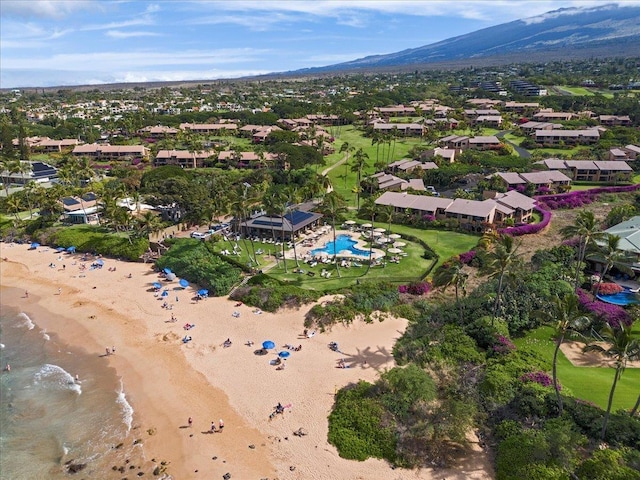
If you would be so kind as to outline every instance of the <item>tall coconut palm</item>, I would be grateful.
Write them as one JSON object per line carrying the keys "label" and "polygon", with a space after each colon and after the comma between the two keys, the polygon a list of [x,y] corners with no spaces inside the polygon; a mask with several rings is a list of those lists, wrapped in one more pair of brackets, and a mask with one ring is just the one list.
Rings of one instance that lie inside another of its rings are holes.
{"label": "tall coconut palm", "polygon": [[147,210],[141,215],[136,218],[135,225],[137,231],[140,236],[148,238],[149,236],[158,232],[162,229],[162,224],[158,216],[152,212]]}
{"label": "tall coconut palm", "polygon": [[290,185],[290,186],[285,187],[284,193],[286,197],[287,201],[287,210],[290,215],[292,229],[290,237],[294,254],[294,259],[297,267],[300,268],[299,260],[297,256],[296,244],[295,233],[293,230],[294,225],[293,222],[293,217],[291,214],[291,206],[298,203],[300,199],[298,189],[294,186]]}
{"label": "tall coconut palm", "polygon": [[584,347],[583,351],[588,352],[593,351],[601,353],[610,358],[614,359],[614,365],[615,371],[613,383],[609,394],[607,407],[601,432],[601,440],[604,440],[617,384],[625,368],[628,361],[640,358],[640,340],[633,337],[632,330],[632,325],[623,325],[615,329],[608,324],[601,330],[600,335],[604,341],[609,347],[607,348],[595,343],[590,344]]}
{"label": "tall coconut palm", "polygon": [[[254,263],[257,267],[258,263],[255,252],[255,246],[252,238],[250,238],[251,248],[251,252],[248,250],[246,239],[247,234],[241,235],[241,226],[249,217],[248,211],[256,202],[256,198],[249,194],[250,187],[249,184],[243,184],[236,189],[234,201],[232,203],[232,210],[238,221],[238,233],[241,237],[249,258],[249,261]],[[251,253],[253,251],[253,258]]]}
{"label": "tall coconut palm", "polygon": [[603,263],[604,267],[599,277],[594,294],[598,295],[602,283],[606,274],[614,267],[626,273],[633,273],[630,266],[634,259],[627,252],[620,250],[620,242],[621,238],[619,236],[607,233],[604,237],[604,241],[600,244],[598,244],[594,252],[587,255],[587,258]]}
{"label": "tall coconut palm", "polygon": [[14,194],[6,198],[6,203],[8,210],[14,214],[15,218],[15,223],[21,222],[19,214],[22,209],[22,203],[20,199]]}
{"label": "tall coconut palm", "polygon": [[345,153],[345,165],[344,184],[345,190],[347,186],[347,181],[349,162],[349,157],[350,153],[354,151],[356,147],[350,146],[349,142],[344,142],[341,146],[339,152],[341,153]]}
{"label": "tall coconut palm", "polygon": [[362,170],[366,165],[366,161],[369,157],[367,153],[363,151],[360,147],[356,152],[353,157],[353,164],[350,170],[357,173],[357,179],[355,187],[357,202],[357,208],[360,209],[360,189]]}
{"label": "tall coconut palm", "polygon": [[494,247],[493,251],[489,252],[488,257],[488,268],[491,273],[490,276],[498,279],[498,283],[494,303],[492,315],[492,325],[496,317],[500,306],[504,285],[504,281],[507,274],[511,272],[512,268],[518,263],[520,255],[517,253],[520,243],[516,243],[512,237],[508,235],[502,235]]}
{"label": "tall coconut palm", "polygon": [[459,262],[455,262],[449,265],[439,268],[433,278],[433,283],[434,287],[440,287],[444,290],[451,286],[454,286],[455,298],[459,313],[459,320],[461,324],[463,321],[463,306],[460,300],[460,291],[464,295],[466,295],[466,286],[469,275],[465,270],[463,264]]}
{"label": "tall coconut palm", "polygon": [[[333,235],[334,249],[336,244],[336,221],[340,219],[342,215],[347,212],[346,204],[343,198],[335,192],[329,192],[324,198],[320,206],[321,213],[331,220]],[[341,276],[336,256],[334,254],[334,260],[337,276]]]}
{"label": "tall coconut palm", "polygon": [[563,411],[563,403],[558,383],[557,374],[557,359],[559,351],[567,335],[581,331],[589,324],[590,318],[581,312],[577,295],[573,293],[564,296],[563,298],[556,296],[550,306],[549,310],[542,310],[535,312],[535,315],[541,318],[546,322],[555,324],[555,346],[552,364],[552,374],[553,382],[558,408],[558,415],[562,417]]}
{"label": "tall coconut palm", "polygon": [[592,242],[602,237],[599,226],[592,211],[584,210],[578,213],[575,224],[564,227],[561,231],[563,238],[570,238],[579,237],[574,286],[574,290],[578,289],[580,281],[580,277],[581,267],[586,255],[588,248]]}
{"label": "tall coconut palm", "polygon": [[368,274],[371,268],[372,264],[372,254],[374,239],[373,235],[374,229],[374,224],[375,218],[379,211],[379,206],[370,198],[365,202],[360,213],[364,216],[371,219],[371,227],[369,241],[369,252],[367,268],[364,275]]}

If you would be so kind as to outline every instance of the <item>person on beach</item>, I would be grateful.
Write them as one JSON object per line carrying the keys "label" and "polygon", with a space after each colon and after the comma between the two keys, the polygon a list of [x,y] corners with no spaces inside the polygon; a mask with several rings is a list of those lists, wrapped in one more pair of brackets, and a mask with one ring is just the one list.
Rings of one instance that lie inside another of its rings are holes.
{"label": "person on beach", "polygon": [[106,348],[106,354],[108,357],[111,353],[110,349],[107,347]]}
{"label": "person on beach", "polygon": [[62,289],[60,288],[58,288],[58,295],[62,295],[61,294]]}
{"label": "person on beach", "polygon": [[115,346],[112,346],[111,353],[113,354],[117,353],[116,352]]}
{"label": "person on beach", "polygon": [[192,427],[193,421],[192,417],[189,417],[188,420],[188,426],[191,427]]}
{"label": "person on beach", "polygon": [[11,371],[11,367],[10,364],[7,364],[4,370],[7,372],[10,372]]}
{"label": "person on beach", "polygon": [[210,432],[213,433],[217,432],[216,431],[216,425],[214,421],[212,421],[211,424]]}
{"label": "person on beach", "polygon": [[221,434],[224,428],[224,423],[222,419],[220,419],[219,422],[219,431]]}
{"label": "person on beach", "polygon": [[25,298],[28,298],[29,296],[29,295],[28,291],[25,291]]}

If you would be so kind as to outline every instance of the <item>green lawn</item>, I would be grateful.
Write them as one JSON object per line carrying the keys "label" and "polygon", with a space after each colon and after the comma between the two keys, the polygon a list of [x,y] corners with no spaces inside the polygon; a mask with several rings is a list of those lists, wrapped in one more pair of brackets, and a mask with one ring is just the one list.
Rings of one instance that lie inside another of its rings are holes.
{"label": "green lawn", "polygon": [[564,92],[566,92],[572,95],[579,96],[592,96],[595,94],[590,89],[583,87],[569,86],[564,85],[560,86],[557,86],[557,88]]}
{"label": "green lawn", "polygon": [[[561,384],[570,390],[575,397],[592,402],[605,409],[607,405],[608,398],[614,375],[614,368],[601,367],[574,367],[561,351],[558,357],[558,378]],[[614,398],[612,410],[623,409],[631,410],[637,399],[640,382],[640,368],[628,368],[624,372],[618,383]],[[517,347],[531,349],[541,354],[551,362],[555,345],[552,338],[553,328],[544,326],[530,332],[524,337],[513,341]],[[640,335],[639,329],[640,325],[637,325],[636,332]]]}

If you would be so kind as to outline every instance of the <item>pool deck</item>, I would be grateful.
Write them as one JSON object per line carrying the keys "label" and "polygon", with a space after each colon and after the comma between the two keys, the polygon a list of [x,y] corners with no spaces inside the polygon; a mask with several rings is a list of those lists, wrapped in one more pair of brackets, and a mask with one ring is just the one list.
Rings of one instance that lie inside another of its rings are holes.
{"label": "pool deck", "polygon": [[[296,249],[299,259],[313,258],[312,250],[324,247],[329,242],[333,241],[333,231],[331,230],[323,234],[316,239],[312,241],[308,238],[299,241],[296,245]],[[369,249],[360,237],[362,233],[340,229],[336,229],[336,238],[341,235],[349,235],[357,242],[353,247],[358,249],[368,251]],[[342,251],[335,255],[339,258],[350,258],[359,261],[366,261],[368,257],[359,256],[347,251]],[[375,261],[385,256],[385,252],[378,248],[373,248],[372,253],[372,257]],[[294,259],[294,254],[293,249],[286,250],[286,259]],[[315,255],[319,258],[326,256],[332,257],[332,255]]]}

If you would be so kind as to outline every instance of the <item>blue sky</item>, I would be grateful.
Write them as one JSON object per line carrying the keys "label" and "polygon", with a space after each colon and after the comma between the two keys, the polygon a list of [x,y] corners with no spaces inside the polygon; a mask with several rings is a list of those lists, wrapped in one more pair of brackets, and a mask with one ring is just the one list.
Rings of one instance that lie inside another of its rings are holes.
{"label": "blue sky", "polygon": [[[166,0],[162,1],[128,0],[3,0],[0,4],[0,88],[89,84],[120,82],[191,80],[227,78],[334,64],[374,54],[390,53],[435,42],[490,26],[536,15],[562,7],[592,6],[606,2],[583,0],[457,0],[453,1],[425,0],[222,0]],[[634,0],[607,3],[639,3]]]}

